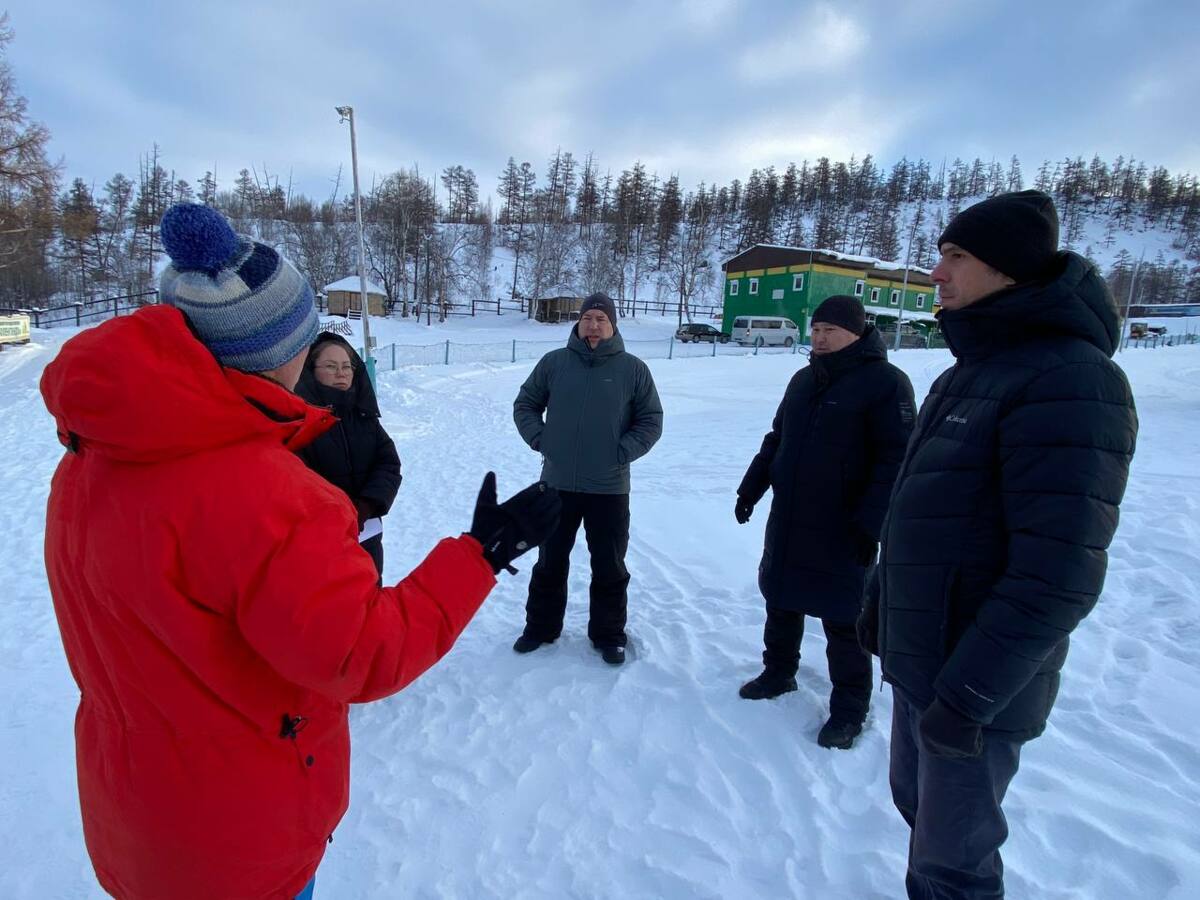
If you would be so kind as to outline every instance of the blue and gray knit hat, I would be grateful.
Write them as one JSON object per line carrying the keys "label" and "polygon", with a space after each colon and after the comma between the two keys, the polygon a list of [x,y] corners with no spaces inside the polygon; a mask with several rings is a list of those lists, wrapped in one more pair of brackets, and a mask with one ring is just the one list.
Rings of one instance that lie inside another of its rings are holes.
{"label": "blue and gray knit hat", "polygon": [[160,277],[160,301],[183,311],[199,338],[222,365],[248,372],[260,372],[281,366],[308,348],[320,329],[311,286],[292,265],[269,246],[235,234],[227,220],[213,208],[197,204],[183,203],[172,206],[163,216],[160,238],[172,261]]}

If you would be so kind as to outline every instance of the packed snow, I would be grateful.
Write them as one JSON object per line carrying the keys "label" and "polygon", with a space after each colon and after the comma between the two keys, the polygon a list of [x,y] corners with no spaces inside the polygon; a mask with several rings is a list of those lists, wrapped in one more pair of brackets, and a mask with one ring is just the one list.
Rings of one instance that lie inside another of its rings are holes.
{"label": "packed snow", "polygon": [[[902,895],[907,831],[890,800],[887,771],[890,689],[876,690],[867,729],[852,751],[824,751],[814,743],[828,696],[822,631],[810,620],[797,692],[774,701],[742,701],[736,688],[759,671],[763,605],[755,584],[766,505],[743,527],[733,519],[734,491],[802,354],[703,355],[649,361],[665,408],[664,438],[633,470],[629,661],[619,670],[603,664],[586,639],[587,556],[581,537],[576,549],[566,630],[557,644],[522,657],[510,649],[520,631],[531,558],[519,560],[520,575],[504,577],[446,660],[396,697],[353,710],[352,804],[317,875],[317,898],[893,898]],[[1085,900],[1200,897],[1200,362],[1200,346],[1127,350],[1117,357],[1133,383],[1141,420],[1139,444],[1101,603],[1077,631],[1049,731],[1027,746],[1006,805],[1012,835],[1003,850],[1010,896]],[[74,774],[72,724],[78,696],[63,655],[44,574],[42,547],[48,480],[62,452],[36,387],[42,369],[73,330],[35,331],[33,344],[0,352],[0,533],[4,533],[4,601],[0,606],[0,752],[5,763],[0,783],[0,897],[37,899],[100,897],[82,841]],[[403,459],[404,483],[384,530],[388,582],[405,575],[440,538],[467,529],[480,479],[494,468],[504,495],[537,478],[539,461],[514,431],[510,403],[535,360],[405,367],[379,374],[379,404]],[[546,341],[545,350],[565,342],[568,326],[542,326],[510,314],[427,326],[374,319],[381,343]],[[946,351],[905,350],[892,357],[911,377],[919,398],[952,359]],[[621,324],[629,342],[668,342],[674,319],[641,319]]]}

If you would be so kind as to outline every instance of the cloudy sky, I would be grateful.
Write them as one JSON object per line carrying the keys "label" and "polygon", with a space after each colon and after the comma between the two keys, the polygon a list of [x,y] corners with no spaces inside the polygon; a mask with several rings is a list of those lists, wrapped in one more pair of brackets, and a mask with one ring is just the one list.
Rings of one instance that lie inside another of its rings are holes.
{"label": "cloudy sky", "polygon": [[339,165],[349,161],[349,137],[333,106],[355,106],[364,190],[374,177],[417,163],[424,173],[458,163],[474,169],[484,192],[492,191],[509,155],[541,169],[556,146],[617,172],[639,159],[661,175],[678,173],[684,185],[746,177],[750,168],[871,153],[885,167],[904,155],[932,160],[1021,158],[1029,181],[1043,159],[1098,153],[1110,160],[1119,154],[1200,174],[1200,4],[1187,0],[843,0],[654,0],[575,3],[568,0],[429,0],[425,2],[147,2],[139,0],[10,0],[10,62],[32,117],[47,124],[67,175],[100,185],[117,170],[135,176],[139,158],[157,142],[165,166],[193,182],[214,165],[222,188],[245,166],[265,171],[317,199],[330,195]]}

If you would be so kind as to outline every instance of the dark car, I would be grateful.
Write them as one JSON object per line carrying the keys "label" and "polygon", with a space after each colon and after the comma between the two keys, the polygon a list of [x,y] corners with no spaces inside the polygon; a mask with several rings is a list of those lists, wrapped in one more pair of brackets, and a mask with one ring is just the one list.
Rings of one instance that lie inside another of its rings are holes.
{"label": "dark car", "polygon": [[700,341],[727,343],[730,339],[730,334],[722,332],[711,325],[697,323],[693,324],[686,324],[677,329],[675,337],[682,342],[702,342]]}

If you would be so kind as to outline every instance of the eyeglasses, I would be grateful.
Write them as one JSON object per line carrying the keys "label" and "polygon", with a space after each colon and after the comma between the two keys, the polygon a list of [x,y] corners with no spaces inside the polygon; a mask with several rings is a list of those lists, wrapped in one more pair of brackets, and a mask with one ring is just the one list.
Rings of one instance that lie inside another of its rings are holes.
{"label": "eyeglasses", "polygon": [[341,373],[348,373],[353,374],[357,367],[352,363],[339,364],[333,363],[327,363],[314,367],[331,376],[335,376]]}

